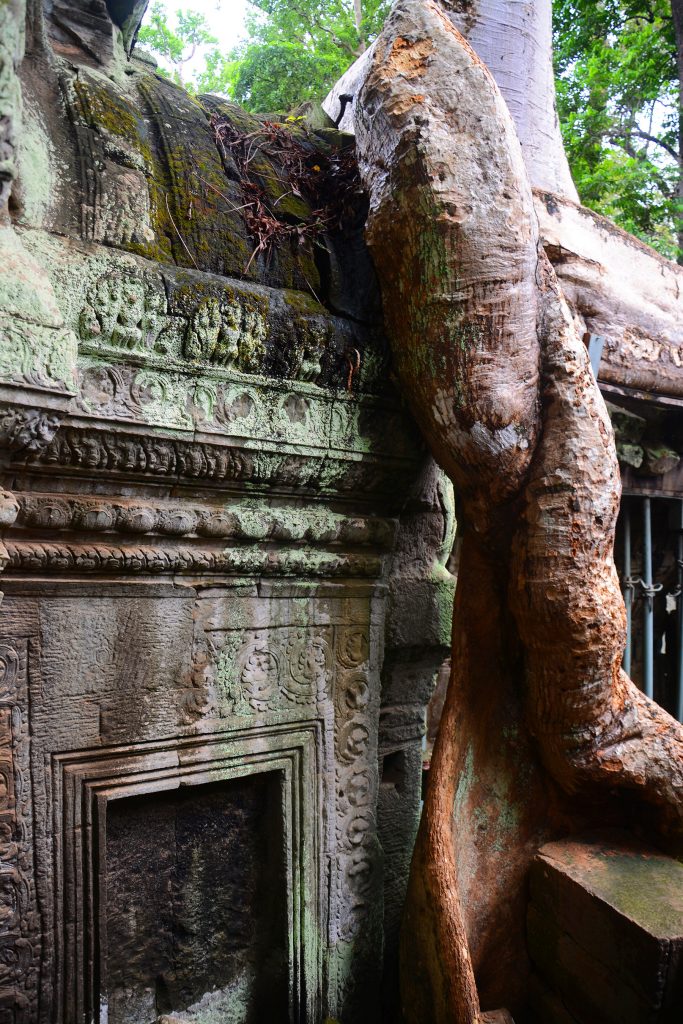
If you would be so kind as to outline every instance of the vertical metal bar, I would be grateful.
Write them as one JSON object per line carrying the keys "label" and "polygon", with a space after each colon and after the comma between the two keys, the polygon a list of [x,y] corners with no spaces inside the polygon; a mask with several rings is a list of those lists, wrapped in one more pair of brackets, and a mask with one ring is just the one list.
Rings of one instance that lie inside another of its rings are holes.
{"label": "vertical metal bar", "polygon": [[[677,532],[677,625],[678,629],[677,662],[677,673],[676,717],[683,723],[683,531]],[[683,498],[681,504],[681,514],[683,518]]]}
{"label": "vertical metal bar", "polygon": [[649,697],[653,698],[653,658],[654,654],[653,609],[654,594],[652,582],[652,548],[651,525],[651,506],[649,497],[644,497],[643,502],[643,573],[644,625],[643,648],[643,686],[645,694]]}
{"label": "vertical metal bar", "polygon": [[630,676],[631,670],[633,589],[631,563],[631,507],[628,498],[622,506],[623,532],[623,566],[624,598],[626,613],[626,643],[622,663],[625,673]]}

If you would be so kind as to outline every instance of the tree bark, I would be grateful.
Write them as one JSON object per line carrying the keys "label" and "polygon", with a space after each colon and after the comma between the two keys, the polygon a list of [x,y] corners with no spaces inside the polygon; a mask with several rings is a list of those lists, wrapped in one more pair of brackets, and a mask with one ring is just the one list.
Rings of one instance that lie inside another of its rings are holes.
{"label": "tree bark", "polygon": [[488,69],[436,4],[427,0],[399,0],[378,40],[356,105],[358,161],[371,200],[367,236],[379,277],[399,381],[432,452],[454,482],[465,533],[454,615],[453,672],[434,758],[410,879],[403,943],[404,1001],[408,1022],[472,1024],[483,1019],[480,1006],[521,1005],[524,985],[523,879],[531,854],[547,835],[575,827],[597,796],[601,816],[622,790],[674,848],[683,841],[683,728],[638,692],[620,670],[625,618],[612,555],[620,482],[611,427],[585,351],[541,242],[534,201],[512,119]]}
{"label": "tree bark", "polygon": [[[602,335],[607,339],[600,371],[601,378],[612,384],[683,397],[683,319],[680,314],[680,297],[683,292],[683,271],[635,238],[579,204],[570,175],[556,117],[551,46],[551,1],[539,0],[533,4],[509,0],[439,0],[441,5],[493,74],[512,115],[518,136],[526,141],[521,150],[532,187],[542,242],[557,274],[580,334],[586,332]],[[340,112],[340,94],[352,95],[355,103],[347,105],[339,127],[353,132],[356,103],[373,56],[372,46],[337,83],[322,106],[334,120]]]}
{"label": "tree bark", "polygon": [[367,45],[365,37],[362,31],[363,14],[362,7],[362,0],[354,0],[354,18],[359,40],[359,49],[361,53],[365,52]]}
{"label": "tree bark", "polygon": [[579,197],[573,182],[563,145],[555,99],[555,86],[552,56],[552,0],[536,0],[530,4],[516,0],[441,0],[455,26],[467,40],[492,73],[512,115],[533,189],[552,193],[578,203]]}

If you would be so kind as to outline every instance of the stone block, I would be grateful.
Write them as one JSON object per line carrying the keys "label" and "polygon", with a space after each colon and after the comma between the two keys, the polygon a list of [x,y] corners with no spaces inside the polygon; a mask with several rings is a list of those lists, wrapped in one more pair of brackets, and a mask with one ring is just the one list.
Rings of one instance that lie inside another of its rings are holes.
{"label": "stone block", "polygon": [[569,1013],[559,996],[544,984],[537,975],[532,974],[529,980],[529,996],[532,1009],[530,1024],[577,1024],[576,1018]]}
{"label": "stone block", "polygon": [[[601,841],[573,840],[551,843],[542,848],[532,867],[528,931],[529,950],[542,984],[552,990],[577,1024],[655,1024],[674,1024],[683,1014],[683,865],[656,852],[617,835]],[[539,986],[532,990],[532,1004],[546,1024],[564,1024],[565,1018],[554,1011],[540,1011]]]}

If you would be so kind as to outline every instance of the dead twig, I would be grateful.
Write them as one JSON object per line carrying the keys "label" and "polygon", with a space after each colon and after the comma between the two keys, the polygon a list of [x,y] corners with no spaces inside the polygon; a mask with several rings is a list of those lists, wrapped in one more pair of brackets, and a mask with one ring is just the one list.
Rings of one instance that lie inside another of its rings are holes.
{"label": "dead twig", "polygon": [[171,213],[168,197],[168,193],[165,193],[165,199],[167,211],[172,224],[184,248],[193,264],[196,270],[200,270],[181,233],[178,228]]}

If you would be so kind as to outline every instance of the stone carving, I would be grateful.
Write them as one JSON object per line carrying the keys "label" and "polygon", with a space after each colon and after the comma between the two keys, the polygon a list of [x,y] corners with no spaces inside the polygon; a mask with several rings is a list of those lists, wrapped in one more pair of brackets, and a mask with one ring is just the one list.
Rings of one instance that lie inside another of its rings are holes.
{"label": "stone carving", "polygon": [[222,305],[216,297],[209,297],[200,301],[193,314],[186,330],[183,346],[183,354],[191,360],[208,362],[216,365],[236,368],[245,373],[257,373],[261,371],[268,332],[267,321],[260,310],[235,298]]}
{"label": "stone carving", "polygon": [[146,175],[137,170],[107,161],[101,181],[102,187],[102,197],[96,208],[93,235],[94,240],[129,248],[136,244],[145,245],[152,243],[155,237],[150,221],[150,202]]}
{"label": "stone carving", "polygon": [[[337,655],[340,662],[345,668],[354,668],[364,663],[368,659],[369,647],[367,632],[361,627],[346,627],[340,631],[337,646]],[[361,526],[360,521],[356,520],[356,529],[361,533]]]}
{"label": "stone carving", "polygon": [[191,414],[186,407],[188,400],[186,383],[176,377],[156,371],[143,369],[138,370],[98,364],[82,367],[79,374],[83,399],[86,408],[105,418],[133,419],[188,429],[193,425]]}
{"label": "stone carving", "polygon": [[0,220],[5,220],[5,213],[15,173],[15,163],[17,151],[17,132],[21,111],[21,93],[16,68],[23,54],[25,13],[23,3],[4,3],[0,8]]}
{"label": "stone carving", "polygon": [[318,318],[309,318],[301,321],[298,330],[299,335],[297,349],[299,353],[299,360],[295,375],[300,380],[315,382],[322,372],[321,359],[329,343],[330,333],[329,324]]}
{"label": "stone carving", "polygon": [[309,703],[316,699],[323,699],[328,691],[331,674],[331,655],[329,645],[322,636],[313,636],[305,631],[300,631],[289,635],[285,650],[288,672],[283,681],[283,690],[286,697],[297,703]]}
{"label": "stone carving", "polygon": [[10,527],[15,523],[20,510],[19,501],[12,492],[0,489],[0,529]]}
{"label": "stone carving", "polygon": [[8,320],[3,323],[0,335],[0,377],[7,381],[26,383],[51,390],[72,391],[74,385],[73,374],[77,345],[75,335],[68,329],[33,323],[25,323],[18,320]]}
{"label": "stone carving", "polygon": [[[255,440],[286,441],[297,445],[330,446],[344,452],[374,453],[376,439],[382,429],[381,416],[360,418],[357,411],[349,420],[342,435],[338,432],[340,419],[346,410],[327,395],[267,388],[262,385],[224,381],[179,369],[165,370],[156,364],[144,368],[102,362],[101,358],[81,357],[79,376],[83,403],[89,411],[105,418],[142,420],[151,424],[189,429],[198,428],[218,434],[249,437]],[[407,445],[399,457],[403,461],[415,456]],[[160,335],[157,347],[170,335],[165,328]],[[400,440],[400,432],[397,426],[394,435]]]}
{"label": "stone carving", "polygon": [[[10,497],[17,525],[54,530],[68,530],[87,533],[109,531],[130,534],[158,534],[175,537],[190,536],[258,542],[268,539],[291,543],[306,542],[321,545],[346,543],[383,550],[390,550],[394,531],[394,521],[372,517],[357,517],[351,525],[347,517],[336,513],[284,508],[256,510],[237,504],[216,509],[204,506],[177,506],[101,499],[59,498],[49,495],[19,493]],[[367,657],[367,635],[359,628],[350,628],[342,633],[338,653],[339,660],[346,667],[359,666]],[[0,508],[0,524],[6,521]]]}
{"label": "stone carving", "polygon": [[98,347],[108,347],[130,351],[148,351],[153,350],[163,330],[169,325],[165,318],[166,310],[166,300],[142,279],[119,273],[112,273],[101,276],[87,292],[87,300],[80,314],[78,326],[81,341]]}
{"label": "stone carving", "polygon": [[250,421],[254,423],[257,417],[258,400],[254,394],[244,388],[231,392],[226,389],[222,405],[216,411],[216,418],[221,422],[244,425]]}
{"label": "stone carving", "polygon": [[183,717],[186,722],[191,723],[198,720],[218,717],[218,711],[215,686],[215,652],[209,643],[205,641],[195,643],[189,680],[185,692],[183,707]]}
{"label": "stone carving", "polygon": [[101,544],[22,542],[8,540],[6,544],[6,565],[16,571],[29,573],[47,570],[54,574],[65,572],[157,575],[182,574],[244,575],[261,574],[269,576],[286,575],[341,577],[347,576],[376,577],[380,570],[380,561],[371,554],[321,554],[313,560],[306,550],[291,549],[283,552],[277,559],[257,547],[221,549],[205,549],[200,547],[134,546],[125,547]]}
{"label": "stone carving", "polygon": [[[43,4],[47,33],[35,38],[22,72],[27,97],[20,180],[11,209],[24,255],[18,260],[0,330],[0,375],[16,395],[0,418],[0,439],[14,496],[0,497],[1,561],[9,565],[0,642],[0,1023],[43,1024],[107,1016],[97,974],[106,975],[107,818],[103,792],[124,819],[131,794],[144,808],[151,790],[176,789],[188,798],[253,773],[280,792],[266,810],[281,817],[273,831],[288,861],[276,884],[287,889],[292,1019],[379,1020],[369,1008],[381,966],[381,875],[376,838],[380,636],[397,509],[412,498],[422,450],[398,440],[397,402],[388,394],[386,353],[372,365],[376,314],[344,281],[346,263],[331,264],[338,303],[311,252],[276,245],[270,261],[256,255],[240,214],[240,183],[226,176],[202,105],[111,47],[111,15],[132,40],[128,12],[145,0]],[[0,113],[6,115],[4,82],[7,33],[0,32]],[[121,849],[120,876],[141,863],[134,843]],[[157,829],[149,831],[162,856],[171,848]],[[34,634],[29,693],[25,651]],[[206,940],[217,936],[209,913]],[[239,911],[249,918],[249,893]]]}
{"label": "stone carving", "polygon": [[114,433],[70,427],[62,428],[44,452],[37,453],[37,457],[46,464],[139,474],[147,476],[213,480],[217,482],[236,480],[295,488],[316,485],[323,493],[333,489],[343,493],[362,492],[366,494],[396,493],[413,468],[413,463],[370,459],[350,461],[342,456],[335,458],[327,455],[319,463],[311,456],[275,451],[262,451],[152,436]]}
{"label": "stone carving", "polygon": [[336,767],[336,863],[337,911],[331,923],[333,939],[351,943],[362,929],[370,909],[378,879],[374,813],[377,785],[373,764],[373,741],[368,713],[374,714],[369,677],[369,642],[367,629],[360,626],[337,627],[334,645],[330,628],[298,629],[292,627],[229,633],[216,646],[215,678],[218,714],[242,717],[281,711],[298,704],[309,714],[319,714],[334,695]]}
{"label": "stone carving", "polygon": [[229,365],[234,363],[238,354],[238,348],[234,338],[229,335],[222,319],[220,305],[216,298],[208,298],[201,301],[195,311],[187,328],[183,349],[185,355],[190,359]]}
{"label": "stone carving", "polygon": [[81,232],[85,239],[140,251],[146,251],[156,239],[152,224],[150,196],[148,182],[153,172],[148,163],[149,147],[143,145],[138,133],[135,110],[126,94],[112,82],[105,84],[86,69],[75,79],[64,71],[60,76],[60,84],[64,101],[74,126],[81,183]]}
{"label": "stone carving", "polygon": [[[300,726],[290,734],[263,735],[255,745],[249,733],[236,730],[181,738],[167,738],[139,747],[104,750],[94,749],[56,755],[53,761],[55,815],[64,823],[54,842],[61,853],[55,869],[54,902],[57,908],[54,928],[54,967],[62,991],[74,994],[72,1005],[83,1006],[83,1020],[107,1016],[128,1020],[155,1017],[153,1000],[146,1004],[144,1016],[130,1015],[140,1004],[132,1001],[126,1005],[126,991],[116,1001],[92,968],[92,951],[97,949],[97,890],[110,900],[108,919],[116,913],[121,902],[111,898],[116,872],[139,864],[140,812],[136,833],[125,842],[124,852],[111,843],[117,801],[102,812],[100,827],[93,827],[96,802],[103,806],[96,790],[89,783],[95,769],[108,801],[122,782],[131,794],[144,800],[143,808],[155,808],[156,797],[164,798],[181,789],[189,768],[197,786],[195,800],[205,800],[203,782],[215,783],[217,770],[227,776],[238,760],[242,774],[235,804],[238,814],[226,818],[221,814],[218,822],[229,841],[225,853],[250,868],[257,848],[259,853],[269,849],[262,832],[242,832],[242,825],[254,825],[240,813],[257,786],[263,793],[270,767],[282,774],[282,784],[269,785],[273,822],[279,818],[291,837],[291,867],[276,879],[280,890],[273,893],[266,910],[279,901],[297,907],[304,893],[309,921],[301,927],[294,927],[287,958],[292,967],[289,1003],[300,1021],[320,1021],[324,1017],[323,986],[320,972],[321,940],[326,911],[325,900],[316,893],[325,867],[321,857],[323,821],[321,794],[316,775],[315,725]],[[229,904],[239,926],[228,933],[228,951],[226,955],[225,923],[217,937],[222,964],[243,928],[253,929],[253,885],[262,876],[251,871],[236,874],[247,883],[238,891],[243,901]],[[209,890],[199,907],[219,905],[232,891],[218,872],[216,894]],[[234,1004],[212,1001],[219,990],[201,1000],[200,1011],[213,1003],[219,1019],[235,1019]],[[193,846],[198,872],[210,865],[215,845],[205,859],[201,846],[206,833],[203,829]],[[102,963],[109,982],[121,948],[102,950]],[[135,973],[145,982],[145,958],[136,944],[131,950]],[[176,907],[164,920],[172,920],[178,910],[197,925],[205,925],[197,916]],[[188,949],[201,949],[201,936],[194,930]],[[64,928],[61,924],[74,907],[75,928]],[[162,838],[153,832],[147,846],[142,842],[142,854]],[[157,846],[150,854],[162,856],[171,845]],[[171,936],[172,943],[188,941],[185,934]],[[192,874],[180,895],[184,898],[193,883]],[[284,985],[283,1016],[287,1017],[287,987]],[[98,854],[104,841],[108,854],[106,861]],[[258,972],[256,984],[264,984],[265,971]],[[168,904],[174,900],[173,884],[169,888]],[[211,819],[203,814],[199,820],[210,826]],[[153,942],[154,931],[143,938]],[[295,909],[293,921],[301,920]],[[64,1019],[77,1020],[75,1013]]]}
{"label": "stone carving", "polygon": [[336,803],[337,807],[336,829],[339,866],[337,878],[340,912],[335,922],[338,938],[350,943],[361,933],[372,903],[374,887],[378,884],[377,853],[374,831],[375,824],[373,810],[376,797],[376,779],[366,766],[372,757],[373,740],[368,715],[373,708],[369,678],[369,637],[366,627],[346,626],[337,630],[335,652],[338,664],[335,686]]}
{"label": "stone carving", "polygon": [[33,949],[26,935],[31,921],[31,888],[27,877],[28,857],[26,827],[30,798],[28,768],[28,734],[26,688],[26,646],[20,651],[14,643],[0,640],[0,1008],[17,1010],[20,1015],[7,1020],[22,1020],[21,1012],[28,1010],[37,989]]}
{"label": "stone carving", "polygon": [[343,674],[337,689],[338,708],[341,714],[346,714],[361,711],[367,706],[370,698],[369,686],[365,672]]}
{"label": "stone carving", "polygon": [[[278,656],[272,646],[269,646],[266,639],[259,639],[248,645],[237,658],[237,671],[242,694],[247,700],[251,708],[261,711],[267,710],[269,703],[277,693],[280,672]],[[235,701],[239,701],[238,694]]]}
{"label": "stone carving", "polygon": [[29,408],[16,408],[0,411],[0,441],[17,457],[39,454],[49,447],[57,432],[62,417],[58,414]]}
{"label": "stone carving", "polygon": [[365,754],[370,738],[368,728],[363,722],[356,719],[350,719],[342,724],[338,733],[338,749],[340,761],[351,763]]}
{"label": "stone carving", "polygon": [[263,712],[286,708],[288,704],[308,705],[314,708],[331,694],[333,671],[329,642],[324,633],[289,628],[254,632],[246,639],[240,635],[229,636],[217,655],[216,677],[218,688],[230,706],[231,714],[247,715],[255,711]]}

